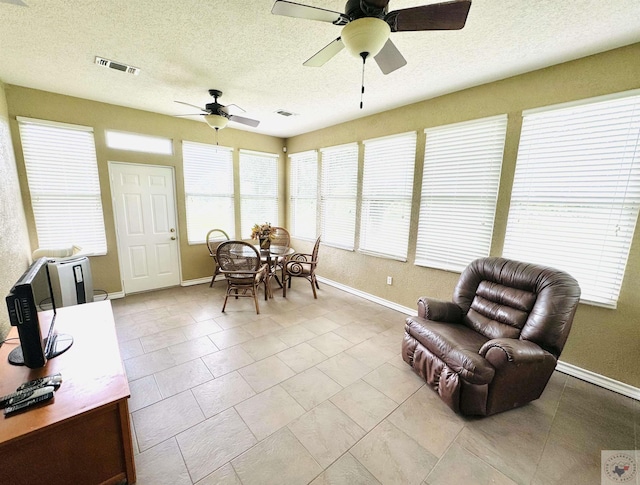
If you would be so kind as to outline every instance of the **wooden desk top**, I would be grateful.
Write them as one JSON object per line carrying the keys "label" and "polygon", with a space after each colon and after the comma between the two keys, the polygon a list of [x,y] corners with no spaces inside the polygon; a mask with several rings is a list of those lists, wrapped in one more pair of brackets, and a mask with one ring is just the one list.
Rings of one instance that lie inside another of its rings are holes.
{"label": "wooden desk top", "polygon": [[[74,343],[66,352],[48,361],[44,368],[30,369],[25,366],[15,366],[8,363],[7,356],[20,342],[16,340],[7,342],[0,347],[0,396],[12,393],[21,383],[40,377],[61,372],[63,381],[53,399],[46,404],[9,417],[0,414],[0,443],[6,443],[106,405],[130,397],[128,382],[121,361],[110,300],[60,308],[57,312],[55,330],[57,334],[66,333],[73,337]],[[6,338],[18,337],[17,330],[14,326]]]}

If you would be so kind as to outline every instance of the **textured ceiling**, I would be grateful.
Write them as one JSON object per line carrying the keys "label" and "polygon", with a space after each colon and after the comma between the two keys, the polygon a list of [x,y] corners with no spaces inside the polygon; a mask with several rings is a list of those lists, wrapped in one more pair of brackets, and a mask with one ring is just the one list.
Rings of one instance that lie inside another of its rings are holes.
{"label": "textured ceiling", "polygon": [[[28,7],[16,5],[17,0],[0,0],[0,80],[7,83],[170,115],[193,113],[197,111],[173,101],[178,100],[200,106],[212,101],[207,92],[211,87],[224,91],[220,103],[238,105],[247,112],[231,112],[262,121],[256,129],[230,122],[230,127],[282,137],[288,137],[454,91],[626,45],[640,41],[640,0],[474,0],[463,31],[391,33],[391,38],[407,60],[407,66],[385,76],[372,61],[366,65],[364,109],[359,110],[361,62],[343,51],[321,68],[303,67],[302,62],[340,35],[340,28],[331,24],[271,15],[272,0],[24,0]],[[95,55],[141,68],[137,77],[95,65]],[[343,12],[345,1],[296,0],[301,3]],[[438,1],[390,0],[390,11]],[[281,109],[297,114],[287,118],[274,113]]]}

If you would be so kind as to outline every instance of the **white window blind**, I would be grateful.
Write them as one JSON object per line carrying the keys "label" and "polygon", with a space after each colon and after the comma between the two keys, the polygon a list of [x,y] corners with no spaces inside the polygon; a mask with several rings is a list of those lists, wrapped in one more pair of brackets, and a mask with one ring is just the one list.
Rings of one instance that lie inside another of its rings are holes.
{"label": "white window blind", "polygon": [[293,236],[304,239],[315,239],[316,235],[317,203],[317,173],[318,169],[317,152],[314,150],[290,155],[289,203],[290,219],[290,231]]}
{"label": "white window blind", "polygon": [[426,140],[420,211],[415,264],[453,271],[461,271],[474,259],[488,256],[490,251],[507,124],[507,115],[499,116],[439,127],[425,130]]}
{"label": "white window blind", "polygon": [[215,228],[224,230],[231,238],[235,237],[234,194],[232,149],[213,145],[183,141],[183,157],[186,215],[188,240],[189,244],[199,244],[204,243],[208,231]]}
{"label": "white window blind", "polygon": [[249,237],[253,225],[268,222],[274,225],[278,225],[278,158],[277,154],[264,153],[240,150],[240,177],[241,231],[242,237]]}
{"label": "white window blind", "polygon": [[57,248],[75,245],[80,246],[84,252],[100,255],[106,254],[107,249],[94,137],[92,128],[18,117],[20,133],[39,246],[41,248]]}
{"label": "white window blind", "polygon": [[405,261],[407,256],[414,173],[416,144],[416,132],[365,141],[361,224],[360,231],[360,250],[371,254]]}
{"label": "white window blind", "polygon": [[356,143],[344,145],[321,149],[321,230],[323,244],[349,250],[354,250],[357,194],[358,160],[358,146]]}
{"label": "white window blind", "polygon": [[508,257],[560,268],[575,276],[581,287],[583,301],[614,308],[618,298],[637,218],[640,199],[640,96],[627,97],[538,112],[523,113],[523,123],[503,254]]}

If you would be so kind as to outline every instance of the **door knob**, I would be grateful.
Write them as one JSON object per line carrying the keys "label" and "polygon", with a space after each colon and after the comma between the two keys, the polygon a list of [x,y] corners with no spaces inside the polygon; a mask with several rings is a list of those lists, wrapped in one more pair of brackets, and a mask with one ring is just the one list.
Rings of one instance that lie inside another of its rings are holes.
{"label": "door knob", "polygon": [[177,237],[173,236],[172,235],[171,240],[176,240],[176,238]]}

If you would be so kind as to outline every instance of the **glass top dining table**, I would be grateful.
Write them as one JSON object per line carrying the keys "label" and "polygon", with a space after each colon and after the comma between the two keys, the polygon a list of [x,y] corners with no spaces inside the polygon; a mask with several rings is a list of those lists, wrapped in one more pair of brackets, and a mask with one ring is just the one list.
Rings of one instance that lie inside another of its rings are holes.
{"label": "glass top dining table", "polygon": [[294,248],[287,246],[272,245],[268,248],[262,248],[258,245],[254,245],[260,253],[262,261],[267,263],[269,270],[269,278],[273,277],[282,289],[283,282],[281,282],[276,273],[278,262],[281,259],[291,255],[295,252]]}

